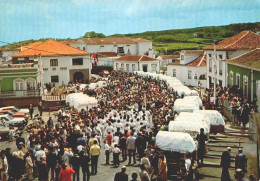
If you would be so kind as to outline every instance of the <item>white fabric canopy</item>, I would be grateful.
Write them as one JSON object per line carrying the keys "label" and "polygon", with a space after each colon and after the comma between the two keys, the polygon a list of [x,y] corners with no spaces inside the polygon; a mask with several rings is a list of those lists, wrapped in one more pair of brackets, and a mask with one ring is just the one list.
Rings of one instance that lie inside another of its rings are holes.
{"label": "white fabric canopy", "polygon": [[93,97],[89,97],[88,95],[81,93],[71,93],[73,94],[69,94],[66,98],[66,103],[69,103],[71,107],[73,107],[78,110],[85,109],[87,108],[85,107],[91,107],[98,106],[98,100]]}
{"label": "white fabric canopy", "polygon": [[[182,132],[190,134],[194,139],[200,132],[200,129],[203,128],[205,130],[207,130],[207,126],[205,124],[198,122],[179,121],[170,121],[169,126],[168,124],[169,131],[174,132]],[[206,134],[208,133],[206,132],[205,132]]]}
{"label": "white fabric canopy", "polygon": [[189,100],[193,101],[201,107],[203,106],[201,98],[198,96],[185,96],[184,99],[184,101],[189,99]]}
{"label": "white fabric canopy", "polygon": [[197,122],[202,123],[205,127],[204,126],[204,131],[205,133],[209,133],[210,131],[210,122],[209,118],[205,115],[197,113],[191,113],[185,112],[181,112],[175,119],[175,121],[182,121],[193,122]]}
{"label": "white fabric canopy", "polygon": [[193,112],[195,110],[199,110],[199,105],[194,101],[190,99],[185,100],[183,99],[176,99],[174,103],[174,109],[177,113],[184,112]]}
{"label": "white fabric canopy", "polygon": [[196,145],[192,137],[187,133],[175,132],[159,131],[157,135],[156,136],[156,145],[162,150],[166,151],[170,151],[184,153],[189,152],[191,153],[196,150]]}
{"label": "white fabric canopy", "polygon": [[205,114],[209,118],[211,126],[212,125],[220,125],[225,126],[225,122],[222,116],[218,111],[214,110],[194,110],[194,113],[198,113]]}

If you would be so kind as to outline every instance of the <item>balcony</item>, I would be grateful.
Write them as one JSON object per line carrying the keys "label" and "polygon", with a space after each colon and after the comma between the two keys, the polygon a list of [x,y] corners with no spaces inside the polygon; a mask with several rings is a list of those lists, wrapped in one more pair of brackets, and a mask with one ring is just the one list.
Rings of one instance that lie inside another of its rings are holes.
{"label": "balcony", "polygon": [[15,98],[22,97],[39,97],[40,95],[40,90],[25,90],[21,91],[0,91],[0,98],[13,98],[17,97]]}

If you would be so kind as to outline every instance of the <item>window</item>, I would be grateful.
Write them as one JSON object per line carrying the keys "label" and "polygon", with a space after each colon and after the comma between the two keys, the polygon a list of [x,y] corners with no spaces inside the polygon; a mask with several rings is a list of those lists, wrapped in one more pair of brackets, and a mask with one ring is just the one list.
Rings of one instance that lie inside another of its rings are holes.
{"label": "window", "polygon": [[184,60],[184,55],[181,55],[181,60]]}
{"label": "window", "polygon": [[210,54],[208,54],[209,59],[211,59],[212,55]]}
{"label": "window", "polygon": [[27,83],[26,87],[27,85],[27,90],[32,90],[36,88],[36,80],[32,78],[30,78],[26,80],[26,85]]}
{"label": "window", "polygon": [[158,64],[152,64],[151,67],[152,67],[152,71],[156,71],[157,65]]}
{"label": "window", "polygon": [[129,71],[129,64],[126,64],[126,71]]}
{"label": "window", "polygon": [[239,89],[240,87],[240,74],[237,73],[236,76],[236,84]]}
{"label": "window", "polygon": [[131,45],[127,45],[125,46],[129,46]]}
{"label": "window", "polygon": [[18,91],[23,90],[24,90],[24,80],[20,79],[16,79],[15,81],[14,79],[14,90]]}
{"label": "window", "polygon": [[132,64],[132,71],[135,71],[135,64]]}
{"label": "window", "polygon": [[230,86],[233,86],[233,73],[234,72],[230,71]]}
{"label": "window", "polygon": [[58,59],[50,59],[50,66],[58,66]]}
{"label": "window", "polygon": [[67,67],[60,67],[60,70],[67,70]]}
{"label": "window", "polygon": [[85,50],[85,47],[83,47],[83,50]]}
{"label": "window", "polygon": [[43,71],[48,71],[48,68],[43,68]]}
{"label": "window", "polygon": [[222,75],[222,71],[223,67],[221,66],[223,66],[223,62],[222,61],[218,61],[219,63],[219,75]]}
{"label": "window", "polygon": [[104,47],[104,45],[100,45],[100,47]]}
{"label": "window", "polygon": [[219,59],[222,60],[223,59],[223,55],[219,55]]}
{"label": "window", "polygon": [[75,65],[83,65],[83,58],[73,58],[72,60],[72,64]]}
{"label": "window", "polygon": [[124,54],[124,47],[118,47],[117,49],[117,53],[120,54]]}
{"label": "window", "polygon": [[51,76],[51,82],[59,82],[59,77],[57,76]]}
{"label": "window", "polygon": [[190,69],[188,72],[188,79],[192,79],[192,74],[191,76],[192,72]]}
{"label": "window", "polygon": [[122,72],[124,69],[124,64],[122,62],[121,67]]}
{"label": "window", "polygon": [[212,61],[213,60],[209,59],[209,72],[212,72]]}
{"label": "window", "polygon": [[176,77],[176,69],[173,69],[173,77]]}

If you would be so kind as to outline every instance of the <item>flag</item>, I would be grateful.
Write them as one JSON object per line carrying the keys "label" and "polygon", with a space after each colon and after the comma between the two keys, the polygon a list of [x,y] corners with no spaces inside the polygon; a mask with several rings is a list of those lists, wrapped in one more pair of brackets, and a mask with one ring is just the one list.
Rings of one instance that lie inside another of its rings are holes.
{"label": "flag", "polygon": [[97,53],[96,56],[96,62],[99,62],[98,55]]}

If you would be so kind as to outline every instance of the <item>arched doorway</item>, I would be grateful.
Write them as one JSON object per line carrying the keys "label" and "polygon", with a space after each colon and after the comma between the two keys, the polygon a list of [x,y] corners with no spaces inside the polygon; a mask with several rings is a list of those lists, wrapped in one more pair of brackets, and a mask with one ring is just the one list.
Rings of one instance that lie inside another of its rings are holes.
{"label": "arched doorway", "polygon": [[74,72],[73,78],[74,82],[82,82],[84,80],[84,76],[82,72],[76,72],[75,74]]}

